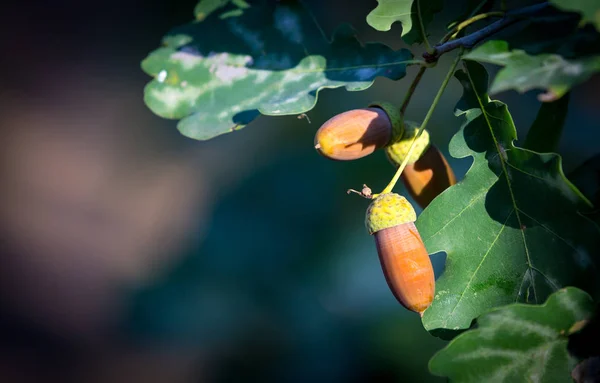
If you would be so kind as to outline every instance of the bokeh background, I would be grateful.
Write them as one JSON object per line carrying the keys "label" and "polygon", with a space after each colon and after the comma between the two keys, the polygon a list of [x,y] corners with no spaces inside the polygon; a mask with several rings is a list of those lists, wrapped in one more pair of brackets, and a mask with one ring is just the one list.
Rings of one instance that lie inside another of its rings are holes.
{"label": "bokeh background", "polygon": [[[10,2],[3,4],[0,116],[0,382],[353,382],[440,381],[427,372],[427,360],[446,343],[424,332],[418,316],[403,309],[388,291],[372,241],[362,225],[367,201],[344,192],[366,183],[376,191],[384,187],[394,171],[381,152],[356,162],[338,163],[321,158],[313,148],[313,134],[324,121],[336,114],[380,99],[400,103],[409,82],[380,79],[367,91],[352,93],[340,89],[321,91],[317,107],[308,113],[310,119],[261,117],[244,129],[203,143],[180,136],[174,122],[154,116],[143,104],[143,87],[149,80],[138,65],[171,27],[191,20],[195,0],[165,1],[108,0],[94,3],[59,0],[51,2]],[[599,77],[575,89],[560,149],[567,172],[599,151],[597,93]],[[381,40],[396,49],[402,47],[399,25],[387,33],[375,32],[364,20],[377,1],[306,1],[328,35],[340,22],[352,23],[363,41]],[[432,138],[450,160],[459,178],[467,171],[471,160],[449,158],[446,144],[462,123],[451,112],[462,91],[453,79],[430,123]],[[446,55],[436,69],[427,72],[408,110],[408,119],[422,120],[453,57]],[[536,95],[508,92],[497,97],[507,103],[523,138],[538,109]],[[433,39],[441,37],[445,23],[464,12],[463,1],[454,1],[434,20]],[[437,274],[443,269],[443,254],[434,256]]]}

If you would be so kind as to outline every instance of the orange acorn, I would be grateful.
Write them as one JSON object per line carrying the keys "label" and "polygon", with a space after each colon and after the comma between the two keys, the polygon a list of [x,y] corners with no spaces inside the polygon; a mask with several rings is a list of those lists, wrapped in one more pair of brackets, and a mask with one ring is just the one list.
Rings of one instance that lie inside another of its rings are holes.
{"label": "orange acorn", "polygon": [[315,147],[319,153],[328,158],[335,160],[353,160],[361,158],[399,139],[402,135],[403,127],[399,112],[393,105],[386,103],[372,103],[369,108],[351,110],[337,115],[325,122],[317,132],[315,136]]}
{"label": "orange acorn", "polygon": [[[404,184],[411,197],[423,208],[427,207],[435,197],[452,185],[456,184],[456,179],[453,171],[443,155],[436,146],[431,144],[428,131],[423,129],[422,134],[418,137],[406,167],[401,176]],[[405,121],[404,128],[404,133],[401,140],[392,144],[385,148],[386,154],[391,163],[398,167],[406,157],[412,143],[413,139],[419,128],[418,124],[410,121]]]}
{"label": "orange acorn", "polygon": [[403,197],[394,193],[386,193],[378,196],[368,207],[366,215],[366,226],[369,234],[374,235],[380,261],[387,283],[397,300],[407,309],[418,313],[422,316],[424,311],[429,307],[433,299],[435,291],[435,282],[432,264],[419,233],[414,224],[417,215],[410,203]]}

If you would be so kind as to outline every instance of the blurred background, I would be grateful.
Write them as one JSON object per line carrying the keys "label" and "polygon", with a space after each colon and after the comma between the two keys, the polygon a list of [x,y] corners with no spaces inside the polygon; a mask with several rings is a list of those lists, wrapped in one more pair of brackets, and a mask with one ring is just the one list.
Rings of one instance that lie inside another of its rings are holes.
{"label": "blurred background", "polygon": [[[317,107],[308,113],[311,122],[294,117],[261,117],[242,130],[203,143],[180,136],[174,122],[153,115],[143,103],[143,87],[149,80],[138,65],[171,27],[190,21],[196,0],[144,2],[132,0],[108,0],[93,3],[61,0],[50,2],[9,2],[3,6],[0,112],[0,382],[341,382],[439,381],[427,372],[427,360],[446,343],[426,333],[417,315],[402,308],[392,296],[383,277],[372,238],[365,231],[363,221],[367,200],[344,193],[365,183],[377,191],[386,185],[394,170],[381,152],[352,163],[329,162],[313,150],[313,136],[318,127],[333,115],[380,99],[400,103],[416,68],[410,67],[407,80],[396,82],[379,78],[368,91],[351,93],[340,89],[321,91]],[[567,172],[597,152],[599,111],[596,99],[599,77],[575,89],[560,149]],[[364,20],[377,1],[306,1],[329,36],[342,21],[354,25],[362,41],[380,40],[396,49],[403,47],[398,24],[388,33],[375,32]],[[462,91],[453,79],[429,125],[433,141],[443,150],[460,179],[471,162],[449,158],[446,144],[462,123],[451,112]],[[453,57],[446,55],[436,69],[427,72],[408,109],[409,119],[422,120]],[[507,103],[523,138],[538,109],[536,95],[508,92],[497,97]],[[434,21],[432,40],[441,38],[446,22],[464,13],[461,1],[451,3]],[[443,268],[443,255],[433,255],[437,274]]]}

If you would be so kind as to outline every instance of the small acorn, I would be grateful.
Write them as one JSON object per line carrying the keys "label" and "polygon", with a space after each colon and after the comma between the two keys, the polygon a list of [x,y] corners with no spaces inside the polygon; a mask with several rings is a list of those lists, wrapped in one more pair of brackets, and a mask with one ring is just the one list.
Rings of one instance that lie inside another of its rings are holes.
{"label": "small acorn", "polygon": [[[431,144],[429,134],[427,130],[423,130],[422,134],[418,137],[406,167],[402,173],[401,178],[407,190],[411,196],[422,208],[426,208],[430,204],[432,200],[449,187],[456,184],[456,178],[452,169],[443,155],[436,146]],[[404,133],[401,140],[386,147],[385,151],[388,158],[392,164],[398,167],[406,157],[415,136],[419,128],[417,123],[410,121],[404,121]]]}
{"label": "small acorn", "polygon": [[387,283],[397,300],[407,309],[418,313],[422,316],[433,300],[435,289],[434,271],[429,256],[417,229],[414,223],[416,219],[416,214],[412,206],[406,198],[394,193],[379,194],[372,202],[367,210],[365,223],[369,234],[374,235],[380,261]]}
{"label": "small acorn", "polygon": [[315,147],[319,153],[330,159],[337,160],[354,160],[364,157],[385,146],[400,139],[403,132],[402,120],[398,108],[388,103],[373,103],[367,108],[351,110],[337,115],[328,120],[320,127],[315,136]]}

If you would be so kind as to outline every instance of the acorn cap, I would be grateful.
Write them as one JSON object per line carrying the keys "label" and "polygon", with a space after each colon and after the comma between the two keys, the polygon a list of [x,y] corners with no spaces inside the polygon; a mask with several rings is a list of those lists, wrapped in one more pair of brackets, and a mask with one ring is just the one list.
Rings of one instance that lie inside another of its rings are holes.
{"label": "acorn cap", "polygon": [[398,107],[393,104],[388,102],[378,101],[374,101],[369,104],[369,107],[375,107],[383,110],[387,115],[392,125],[392,135],[388,145],[401,140],[404,133],[404,125],[403,121],[402,116]]}
{"label": "acorn cap", "polygon": [[[408,153],[414,137],[417,133],[420,126],[418,123],[410,121],[404,121],[404,133],[401,140],[390,145],[385,148],[386,155],[391,162],[397,166],[400,166]],[[428,131],[425,129],[416,141],[415,146],[408,162],[408,164],[413,164],[426,152],[430,145],[430,137]]]}
{"label": "acorn cap", "polygon": [[365,223],[368,231],[371,235],[381,230],[410,222],[416,221],[416,214],[414,209],[410,203],[406,198],[395,193],[380,194],[376,199],[374,199],[367,209]]}

